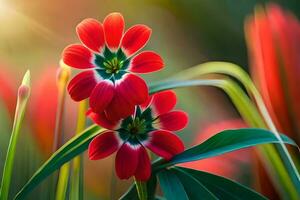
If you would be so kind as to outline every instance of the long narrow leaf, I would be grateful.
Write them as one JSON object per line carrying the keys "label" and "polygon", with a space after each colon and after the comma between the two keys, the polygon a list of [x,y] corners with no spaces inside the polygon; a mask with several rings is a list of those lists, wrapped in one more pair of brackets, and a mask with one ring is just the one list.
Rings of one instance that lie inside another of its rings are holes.
{"label": "long narrow leaf", "polygon": [[24,199],[27,194],[31,191],[41,182],[56,170],[60,168],[63,164],[71,160],[71,159],[85,151],[87,149],[90,142],[93,138],[105,130],[96,125],[93,125],[88,128],[84,130],[81,134],[77,135],[70,140],[60,148],[41,166],[24,186],[16,196],[15,199],[17,200]]}
{"label": "long narrow leaf", "polygon": [[[220,155],[226,153],[244,148],[255,146],[260,144],[275,143],[279,142],[276,137],[273,133],[267,130],[261,129],[238,129],[234,130],[226,130],[221,132],[217,134],[200,144],[184,151],[184,152],[175,156],[168,162],[159,167],[166,167],[181,163],[194,161]],[[282,140],[286,143],[297,146],[294,142],[285,135],[281,135]]]}

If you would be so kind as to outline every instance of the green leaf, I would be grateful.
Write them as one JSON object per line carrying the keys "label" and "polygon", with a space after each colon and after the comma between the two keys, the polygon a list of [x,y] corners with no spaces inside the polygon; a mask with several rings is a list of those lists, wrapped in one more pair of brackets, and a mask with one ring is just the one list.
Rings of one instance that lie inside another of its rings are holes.
{"label": "green leaf", "polygon": [[226,178],[205,172],[181,167],[174,167],[176,168],[170,170],[179,170],[186,173],[191,175],[194,178],[200,182],[219,199],[222,200],[265,200],[266,198],[260,194],[253,190],[234,181]]}
{"label": "green leaf", "polygon": [[40,183],[56,170],[60,168],[63,164],[71,160],[71,159],[85,151],[87,149],[90,142],[93,138],[105,130],[97,125],[93,125],[88,128],[84,130],[81,134],[77,135],[71,139],[54,153],[35,173],[27,183],[23,187],[15,197],[16,200],[24,199],[29,192],[30,192]]}
{"label": "green leaf", "polygon": [[[221,132],[215,135],[204,142],[198,145],[186,150],[182,153],[175,156],[168,162],[159,167],[165,167],[180,163],[188,162],[207,158],[219,155],[240,149],[257,145],[262,144],[273,143],[277,143],[279,142],[276,137],[272,132],[263,129],[245,128],[246,129],[226,130]],[[285,143],[297,146],[291,139],[284,135],[280,135],[282,139]]]}
{"label": "green leaf", "polygon": [[169,171],[175,174],[180,180],[184,187],[189,199],[200,199],[213,200],[217,200],[218,198],[212,193],[199,181],[191,175],[192,174],[187,173],[179,168],[173,168],[175,169],[170,169]]}
{"label": "green leaf", "polygon": [[163,170],[158,173],[159,182],[165,197],[167,198],[165,199],[176,200],[189,200],[189,199],[182,184],[179,179],[176,175],[172,173],[167,170]]}

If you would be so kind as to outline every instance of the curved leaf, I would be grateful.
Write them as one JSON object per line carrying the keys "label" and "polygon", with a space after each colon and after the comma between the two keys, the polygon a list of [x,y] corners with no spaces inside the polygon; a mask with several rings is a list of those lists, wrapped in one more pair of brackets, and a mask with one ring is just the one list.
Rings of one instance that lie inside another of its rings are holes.
{"label": "curved leaf", "polygon": [[[200,144],[184,151],[184,152],[175,156],[168,162],[159,166],[159,168],[170,166],[175,164],[194,161],[203,159],[219,155],[240,149],[257,145],[262,144],[273,143],[277,143],[279,142],[276,137],[273,133],[267,130],[262,129],[258,129],[244,128],[246,129],[226,130],[221,132],[217,134]],[[282,139],[285,143],[297,146],[291,139],[284,135],[280,135]]]}
{"label": "curved leaf", "polygon": [[41,182],[56,170],[60,168],[63,164],[71,160],[71,159],[85,151],[87,149],[90,142],[93,138],[105,130],[97,125],[93,125],[88,128],[84,130],[81,134],[77,135],[70,140],[60,148],[41,166],[35,173],[28,182],[27,182],[16,196],[15,199],[16,200],[24,199],[29,192],[31,191]]}
{"label": "curved leaf", "polygon": [[[276,128],[261,95],[255,86],[248,73],[239,66],[235,64],[227,62],[205,62],[207,63],[200,64],[185,70],[175,75],[171,79],[183,80],[192,79],[198,77],[202,75],[213,74],[220,74],[228,76],[233,78],[239,81],[243,85],[247,92],[253,99],[256,103],[258,109],[259,109],[260,113],[268,127],[276,136],[280,143],[276,145],[276,149],[280,155],[291,178],[296,187],[300,196],[300,176],[295,164],[288,150],[284,144],[280,139],[279,133]],[[263,126],[258,126],[261,128],[265,128],[263,124]]]}

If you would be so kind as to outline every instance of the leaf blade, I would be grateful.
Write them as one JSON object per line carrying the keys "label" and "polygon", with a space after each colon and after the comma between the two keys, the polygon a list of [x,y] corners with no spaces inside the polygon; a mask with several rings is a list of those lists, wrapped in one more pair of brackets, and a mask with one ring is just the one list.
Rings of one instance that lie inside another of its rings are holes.
{"label": "leaf blade", "polygon": [[[226,130],[219,133],[210,138],[202,143],[187,150],[182,153],[175,156],[169,161],[161,166],[165,167],[185,162],[189,162],[199,160],[215,156],[230,152],[236,150],[253,146],[261,144],[272,143],[277,143],[279,142],[272,132],[263,129],[249,128],[245,128],[247,129]],[[285,143],[297,146],[294,142],[285,135],[280,135]]]}
{"label": "leaf blade", "polygon": [[40,183],[52,173],[64,164],[87,149],[90,142],[93,138],[105,130],[96,125],[93,125],[88,128],[84,130],[81,134],[74,137],[61,147],[39,168],[31,178],[23,187],[15,197],[14,199],[17,200],[24,199],[24,197]]}

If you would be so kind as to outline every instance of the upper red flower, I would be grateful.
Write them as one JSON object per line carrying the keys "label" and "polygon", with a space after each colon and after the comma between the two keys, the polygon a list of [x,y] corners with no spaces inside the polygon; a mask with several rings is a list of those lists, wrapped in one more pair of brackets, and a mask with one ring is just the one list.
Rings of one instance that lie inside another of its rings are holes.
{"label": "upper red flower", "polygon": [[151,29],[144,25],[135,25],[130,28],[124,33],[124,29],[125,25],[123,17],[120,13],[110,13],[104,20],[103,24],[94,19],[84,19],[77,27],[77,33],[83,45],[79,44],[73,44],[65,48],[62,55],[64,63],[72,67],[86,70],[80,73],[71,80],[68,86],[68,90],[72,98],[76,101],[80,101],[84,99],[89,98],[91,109],[95,112],[100,113],[104,111],[107,116],[110,120],[117,120],[131,115],[134,111],[134,107],[144,102],[148,97],[148,88],[144,80],[132,73],[146,73],[156,71],[162,69],[163,65],[163,60],[156,52],[144,51],[133,57],[135,53],[145,46],[151,35]]}
{"label": "upper red flower", "polygon": [[184,146],[179,137],[175,135],[172,131],[177,131],[182,129],[187,125],[188,117],[186,113],[182,111],[172,111],[176,103],[176,95],[171,91],[164,91],[154,95],[143,105],[137,106],[134,114],[122,120],[116,121],[112,121],[107,119],[104,113],[99,114],[89,111],[88,114],[94,122],[105,128],[109,129],[92,140],[89,147],[89,156],[91,160],[101,159],[106,157],[117,151],[115,167],[118,177],[122,179],[127,179],[134,175],[137,180],[147,181],[151,174],[151,164],[150,159],[146,150],[146,147],[156,154],[168,160],[184,150]]}

